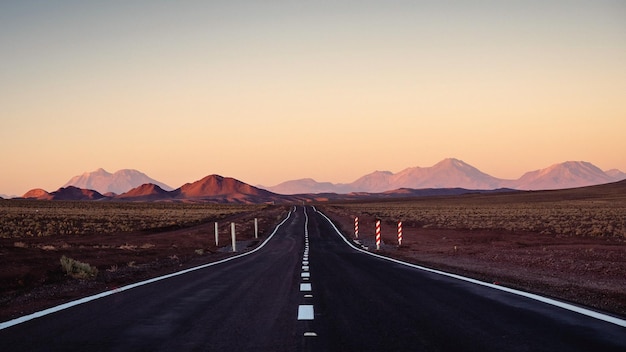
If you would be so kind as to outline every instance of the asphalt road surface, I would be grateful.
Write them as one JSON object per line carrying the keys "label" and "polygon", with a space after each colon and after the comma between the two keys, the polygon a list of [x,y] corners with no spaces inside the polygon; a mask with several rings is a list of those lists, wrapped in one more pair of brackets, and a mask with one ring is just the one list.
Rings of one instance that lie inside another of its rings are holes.
{"label": "asphalt road surface", "polygon": [[4,351],[626,351],[626,329],[619,318],[617,324],[508,292],[375,257],[352,248],[338,234],[332,224],[312,207],[297,207],[260,249],[241,257],[128,289],[104,293],[102,297],[32,319],[0,323],[0,348]]}

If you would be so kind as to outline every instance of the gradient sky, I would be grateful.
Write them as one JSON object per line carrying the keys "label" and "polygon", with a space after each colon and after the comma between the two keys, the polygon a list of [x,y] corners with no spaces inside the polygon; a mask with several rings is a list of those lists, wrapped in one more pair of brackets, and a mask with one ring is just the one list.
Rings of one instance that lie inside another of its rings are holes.
{"label": "gradient sky", "polygon": [[498,178],[519,178],[523,173],[568,160],[586,160],[603,169],[617,168],[626,171],[626,1],[363,1],[0,1],[0,194],[20,195],[37,186],[53,192],[75,175],[102,167],[111,172],[132,167],[174,187],[214,173],[234,177],[251,184],[273,185],[291,179],[311,177],[319,181],[348,182],[375,170],[400,171],[406,167],[430,166],[447,157],[456,157]]}

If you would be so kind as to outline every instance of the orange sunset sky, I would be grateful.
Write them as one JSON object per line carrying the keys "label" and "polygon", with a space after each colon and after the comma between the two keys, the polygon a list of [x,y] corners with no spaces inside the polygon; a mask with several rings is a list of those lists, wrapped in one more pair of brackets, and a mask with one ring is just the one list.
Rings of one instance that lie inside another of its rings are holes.
{"label": "orange sunset sky", "polygon": [[311,177],[319,181],[348,182],[375,170],[399,171],[407,167],[430,166],[447,157],[456,157],[495,177],[517,179],[523,173],[568,160],[587,160],[604,170],[616,168],[626,171],[626,1],[367,1],[0,1],[0,194],[20,195],[37,186],[52,192],[75,175],[102,167],[111,172],[125,168],[137,169],[175,188],[214,173],[268,186],[292,179]]}

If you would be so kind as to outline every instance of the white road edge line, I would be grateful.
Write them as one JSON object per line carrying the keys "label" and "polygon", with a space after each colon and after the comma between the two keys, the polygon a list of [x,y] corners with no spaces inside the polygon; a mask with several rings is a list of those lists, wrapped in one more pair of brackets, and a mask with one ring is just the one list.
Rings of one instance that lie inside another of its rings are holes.
{"label": "white road edge line", "polygon": [[514,294],[538,301],[574,312],[607,322],[620,326],[626,327],[626,320],[567,303],[535,294],[517,290],[485,282],[455,274],[428,268],[398,260],[393,258],[387,257],[370,252],[357,247],[348,241],[340,232],[332,221],[323,213],[315,209],[315,211],[321,215],[329,222],[336,232],[338,236],[344,240],[344,242],[354,249],[372,256],[403,265],[429,272],[457,279]]}
{"label": "white road edge line", "polygon": [[100,293],[53,307],[24,316],[0,323],[0,330],[22,323],[72,307],[124,291],[148,284],[184,274],[237,259],[251,254],[256,252],[265,246],[273,237],[281,226],[288,220],[295,209],[289,212],[286,218],[276,226],[274,230],[261,245],[251,251],[218,261],[191,268],[177,272],[162,276],[143,281]]}

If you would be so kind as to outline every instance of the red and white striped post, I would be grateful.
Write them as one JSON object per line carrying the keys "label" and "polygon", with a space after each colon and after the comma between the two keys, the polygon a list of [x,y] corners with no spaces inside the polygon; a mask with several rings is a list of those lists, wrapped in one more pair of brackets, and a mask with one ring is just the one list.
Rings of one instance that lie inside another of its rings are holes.
{"label": "red and white striped post", "polygon": [[398,246],[401,246],[402,244],[402,221],[399,221],[397,226],[398,236],[397,234],[398,242]]}
{"label": "red and white striped post", "polygon": [[355,217],[354,220],[354,224],[355,238],[358,238],[358,229],[359,231],[358,225],[359,227],[358,222],[358,217]]}
{"label": "red and white striped post", "polygon": [[381,238],[381,222],[380,220],[376,220],[376,228],[375,226],[376,232],[375,238],[376,244],[376,249],[379,250],[380,250]]}

